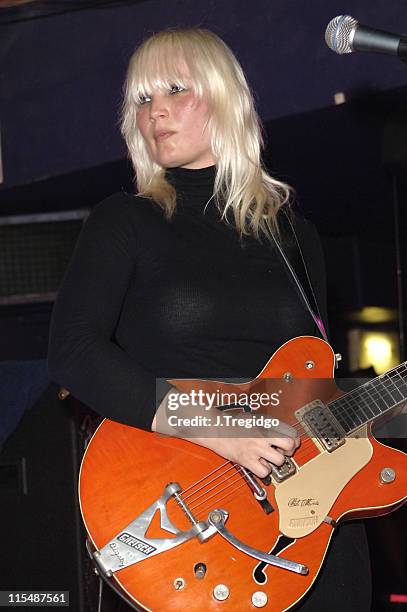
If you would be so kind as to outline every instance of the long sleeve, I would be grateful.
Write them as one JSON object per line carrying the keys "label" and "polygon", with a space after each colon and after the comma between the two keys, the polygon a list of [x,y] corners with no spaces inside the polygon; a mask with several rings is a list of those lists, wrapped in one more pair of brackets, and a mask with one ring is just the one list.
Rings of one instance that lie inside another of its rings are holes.
{"label": "long sleeve", "polygon": [[[150,429],[156,406],[156,377],[120,348],[114,340],[114,334],[119,318],[124,298],[132,278],[136,272],[138,247],[136,218],[130,207],[138,206],[132,197],[125,194],[116,194],[98,205],[91,214],[82,231],[58,295],[52,316],[48,360],[49,378],[68,389],[78,399],[105,417],[146,429]],[[163,396],[170,386],[164,385],[159,395]]]}

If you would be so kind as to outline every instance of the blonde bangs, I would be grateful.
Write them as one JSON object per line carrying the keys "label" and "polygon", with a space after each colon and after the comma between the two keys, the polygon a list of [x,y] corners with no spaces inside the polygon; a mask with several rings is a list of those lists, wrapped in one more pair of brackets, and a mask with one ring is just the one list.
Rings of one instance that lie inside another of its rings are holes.
{"label": "blonde bangs", "polygon": [[253,97],[242,69],[229,47],[213,32],[197,28],[187,28],[160,32],[147,39],[135,52],[130,62],[126,80],[121,127],[136,174],[138,194],[152,199],[163,208],[168,219],[176,209],[176,194],[174,188],[165,180],[165,169],[151,159],[146,145],[136,125],[136,115],[141,99],[152,94],[154,90],[170,90],[173,85],[191,89],[199,99],[205,96],[210,109],[208,128],[211,138],[212,151],[216,164],[216,176],[213,196],[225,219],[227,211],[232,211],[238,232],[242,235],[250,234],[260,240],[265,237],[269,241],[274,233],[278,234],[277,213],[280,207],[289,200],[291,191],[288,185],[273,178],[263,169],[261,161],[262,138],[260,122],[254,104]]}
{"label": "blonde bangs", "polygon": [[175,85],[185,88],[192,89],[198,98],[202,98],[204,92],[207,88],[207,81],[205,73],[201,67],[196,65],[194,50],[194,45],[188,44],[177,31],[166,31],[158,34],[144,43],[133,57],[129,67],[130,83],[130,94],[135,104],[139,103],[141,97],[145,97],[151,94],[155,89],[162,90],[168,90]]}

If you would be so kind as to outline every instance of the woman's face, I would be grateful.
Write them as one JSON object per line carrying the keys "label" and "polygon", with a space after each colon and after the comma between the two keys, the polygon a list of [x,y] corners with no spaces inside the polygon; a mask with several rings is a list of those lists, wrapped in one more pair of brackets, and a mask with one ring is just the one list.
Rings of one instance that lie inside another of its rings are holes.
{"label": "woman's face", "polygon": [[211,148],[210,139],[207,127],[209,116],[209,110],[206,102],[197,98],[191,89],[183,89],[175,85],[169,91],[154,90],[143,100],[137,111],[136,118],[137,125],[148,147],[151,157],[155,162],[163,167],[181,167],[195,169],[206,167],[215,163]]}

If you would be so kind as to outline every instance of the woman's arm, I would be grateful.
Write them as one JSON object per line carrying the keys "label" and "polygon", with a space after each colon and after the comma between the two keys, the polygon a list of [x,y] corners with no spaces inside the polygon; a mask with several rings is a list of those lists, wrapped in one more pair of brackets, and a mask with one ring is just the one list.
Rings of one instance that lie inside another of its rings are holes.
{"label": "woman's arm", "polygon": [[[132,207],[139,205],[131,196],[119,193],[98,204],[83,228],[57,297],[52,317],[48,358],[49,378],[68,389],[78,399],[105,417],[149,430],[156,406],[156,377],[131,358],[114,342],[113,337],[128,286],[133,275],[138,252],[137,223]],[[163,395],[169,386],[164,388]]]}

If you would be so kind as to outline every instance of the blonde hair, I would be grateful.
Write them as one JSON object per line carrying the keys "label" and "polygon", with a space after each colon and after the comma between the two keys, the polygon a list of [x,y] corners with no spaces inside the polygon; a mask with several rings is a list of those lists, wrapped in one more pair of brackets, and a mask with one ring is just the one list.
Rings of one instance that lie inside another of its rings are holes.
{"label": "blonde hair", "polygon": [[[254,106],[253,98],[242,69],[229,47],[215,33],[197,28],[165,30],[152,36],[140,45],[131,58],[126,78],[121,129],[136,173],[138,194],[152,199],[164,209],[167,218],[171,217],[176,207],[176,195],[174,187],[165,179],[165,169],[151,159],[145,142],[136,125],[136,113],[141,100],[155,89],[168,90],[174,85],[191,88],[198,99],[206,98],[211,112],[207,127],[210,134],[212,153],[216,163],[216,176],[214,190],[215,200],[225,219],[228,211],[233,211],[235,223],[240,235],[253,235],[258,239],[278,233],[277,216],[278,209],[290,199],[290,186],[271,177],[263,168],[261,162],[261,150],[263,145],[260,122]],[[189,74],[186,83],[185,65]]]}

